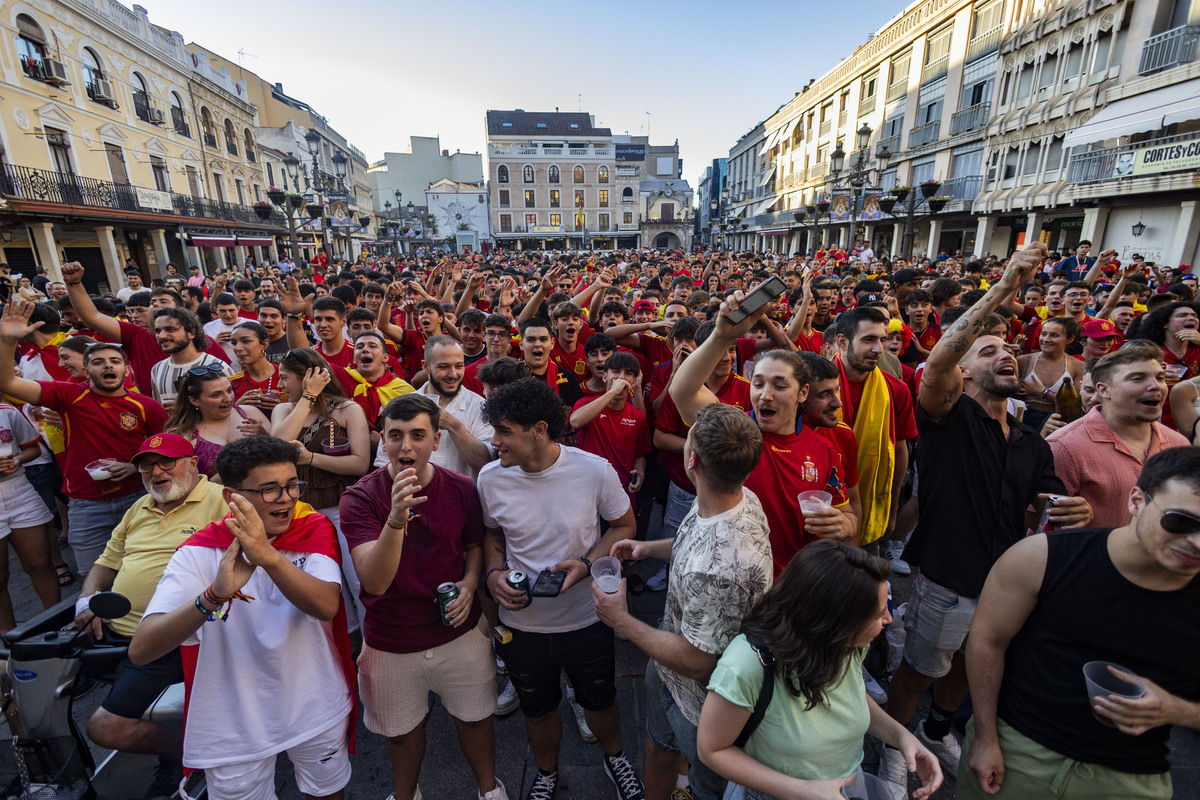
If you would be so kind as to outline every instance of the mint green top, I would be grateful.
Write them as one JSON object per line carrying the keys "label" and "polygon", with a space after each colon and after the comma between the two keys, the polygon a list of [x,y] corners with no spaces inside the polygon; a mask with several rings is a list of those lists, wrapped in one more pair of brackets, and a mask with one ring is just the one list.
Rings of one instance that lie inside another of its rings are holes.
{"label": "mint green top", "polygon": [[[851,658],[841,679],[826,691],[826,703],[805,711],[806,701],[789,693],[781,674],[777,669],[773,696],[762,721],[747,743],[745,751],[757,761],[785,775],[804,780],[823,780],[841,778],[855,771],[863,759],[863,738],[869,726],[869,711],[861,666],[867,650],[862,649]],[[712,674],[708,688],[733,704],[752,712],[762,687],[763,669],[757,655],[744,636],[739,634],[728,646]]]}

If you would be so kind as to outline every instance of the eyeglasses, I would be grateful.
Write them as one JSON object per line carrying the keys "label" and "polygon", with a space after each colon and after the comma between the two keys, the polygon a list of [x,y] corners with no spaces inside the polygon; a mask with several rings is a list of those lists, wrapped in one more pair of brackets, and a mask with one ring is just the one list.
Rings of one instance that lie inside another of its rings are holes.
{"label": "eyeglasses", "polygon": [[186,373],[188,376],[203,377],[213,373],[224,374],[226,369],[223,363],[211,362],[210,363],[190,368]]}
{"label": "eyeglasses", "polygon": [[498,339],[503,338],[507,335],[505,332],[489,331],[484,331],[483,337],[489,339]]}
{"label": "eyeglasses", "polygon": [[284,495],[285,491],[290,499],[297,500],[302,496],[309,483],[304,481],[296,481],[283,486],[274,486],[263,489],[255,489],[236,487],[236,491],[258,493],[264,502],[271,503],[278,502]]}
{"label": "eyeglasses", "polygon": [[153,472],[156,467],[165,472],[171,472],[183,458],[166,458],[156,462],[140,461],[136,466],[138,471],[143,474],[149,474]]}
{"label": "eyeglasses", "polygon": [[1146,493],[1147,498],[1159,514],[1161,527],[1166,532],[1174,535],[1187,536],[1200,532],[1200,518],[1179,510],[1169,510],[1164,512],[1150,494]]}

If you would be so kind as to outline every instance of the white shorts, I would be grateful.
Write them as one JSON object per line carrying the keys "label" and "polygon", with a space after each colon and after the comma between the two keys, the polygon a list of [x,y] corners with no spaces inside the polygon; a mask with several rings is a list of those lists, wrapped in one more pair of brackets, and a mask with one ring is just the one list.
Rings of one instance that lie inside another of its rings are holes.
{"label": "white shorts", "polygon": [[[286,750],[293,766],[297,785],[302,794],[321,797],[333,794],[345,788],[352,776],[346,738],[347,724],[344,718],[327,730],[302,743]],[[204,768],[208,796],[212,800],[276,800],[274,780],[276,756],[272,755],[261,760]]]}
{"label": "white shorts", "polygon": [[29,528],[51,522],[53,516],[45,503],[23,473],[0,482],[0,539],[4,539],[15,529]]}

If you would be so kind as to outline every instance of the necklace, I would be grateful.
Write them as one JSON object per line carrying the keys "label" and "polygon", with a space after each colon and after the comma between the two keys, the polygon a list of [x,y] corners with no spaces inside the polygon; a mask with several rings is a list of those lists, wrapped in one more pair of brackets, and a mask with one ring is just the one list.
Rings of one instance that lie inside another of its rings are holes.
{"label": "necklace", "polygon": [[[224,444],[228,444],[229,442],[227,438],[217,433],[205,423],[201,423],[200,428],[208,431],[213,436],[220,440]],[[226,428],[226,433],[228,433],[228,422]]]}
{"label": "necklace", "polygon": [[1112,430],[1121,440],[1125,442],[1134,453],[1141,453],[1140,461],[1143,462],[1147,459],[1149,447],[1153,444],[1153,430],[1152,428],[1145,447],[1138,445],[1114,429]]}

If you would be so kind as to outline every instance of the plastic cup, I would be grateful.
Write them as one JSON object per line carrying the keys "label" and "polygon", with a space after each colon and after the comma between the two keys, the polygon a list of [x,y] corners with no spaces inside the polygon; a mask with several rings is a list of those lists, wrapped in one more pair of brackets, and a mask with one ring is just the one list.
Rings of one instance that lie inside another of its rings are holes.
{"label": "plastic cup", "polygon": [[334,456],[342,456],[350,453],[350,446],[348,437],[336,437],[331,440],[325,440],[322,446],[324,454]]}
{"label": "plastic cup", "polygon": [[102,466],[101,461],[97,460],[86,465],[85,469],[93,480],[98,481],[112,479],[112,475],[109,470]]}
{"label": "plastic cup", "polygon": [[1093,661],[1087,663],[1083,668],[1089,699],[1089,705],[1096,720],[1109,727],[1116,727],[1112,721],[1096,712],[1094,702],[1097,697],[1106,697],[1113,695],[1129,699],[1136,699],[1145,695],[1145,688],[1143,684],[1126,680],[1115,675],[1108,669],[1112,667],[1125,673],[1137,677],[1132,671],[1118,665],[1102,661]]}
{"label": "plastic cup", "polygon": [[590,572],[597,585],[606,593],[615,593],[619,591],[621,579],[621,561],[613,556],[605,556],[598,559],[592,564]]}
{"label": "plastic cup", "polygon": [[1187,373],[1187,369],[1186,365],[1180,364],[1171,364],[1164,367],[1168,384],[1174,384],[1183,380]]}
{"label": "plastic cup", "polygon": [[852,776],[853,780],[842,786],[841,791],[842,796],[851,800],[891,800],[892,796],[885,781],[859,770]]}
{"label": "plastic cup", "polygon": [[807,516],[816,514],[826,510],[832,507],[832,495],[823,491],[810,490],[799,494],[798,499],[800,509],[803,515]]}

